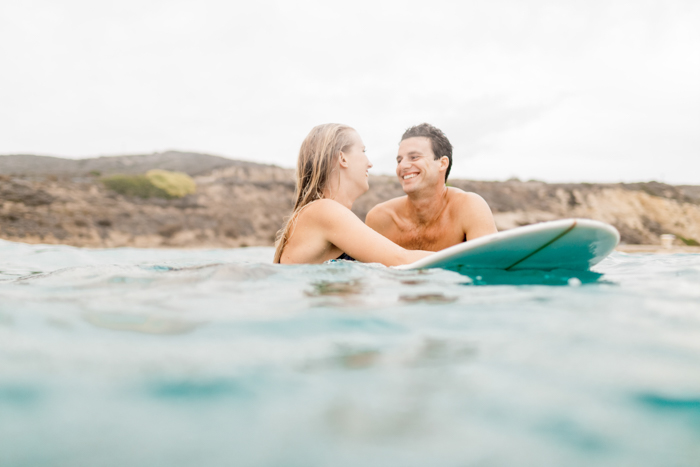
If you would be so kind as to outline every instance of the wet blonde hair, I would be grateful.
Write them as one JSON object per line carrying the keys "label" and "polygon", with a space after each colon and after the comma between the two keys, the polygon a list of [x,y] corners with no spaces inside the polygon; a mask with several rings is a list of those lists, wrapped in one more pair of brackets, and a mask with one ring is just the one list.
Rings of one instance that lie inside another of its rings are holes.
{"label": "wet blonde hair", "polygon": [[336,159],[341,151],[346,151],[354,142],[353,135],[354,129],[346,125],[330,123],[316,126],[310,132],[303,142],[300,149],[297,163],[295,201],[293,210],[284,226],[277,234],[274,263],[279,263],[281,256],[301,210],[313,201],[324,198],[323,192],[327,185],[335,166]]}

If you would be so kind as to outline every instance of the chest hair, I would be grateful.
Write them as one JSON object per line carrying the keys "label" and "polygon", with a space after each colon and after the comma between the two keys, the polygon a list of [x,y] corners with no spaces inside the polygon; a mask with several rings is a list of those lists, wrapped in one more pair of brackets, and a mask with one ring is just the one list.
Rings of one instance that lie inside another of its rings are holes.
{"label": "chest hair", "polygon": [[428,225],[412,225],[406,222],[401,223],[397,223],[397,238],[393,240],[402,247],[413,250],[423,250],[436,251],[456,244],[465,241],[464,235],[458,227],[450,223],[447,219],[443,219],[442,222],[433,223]]}

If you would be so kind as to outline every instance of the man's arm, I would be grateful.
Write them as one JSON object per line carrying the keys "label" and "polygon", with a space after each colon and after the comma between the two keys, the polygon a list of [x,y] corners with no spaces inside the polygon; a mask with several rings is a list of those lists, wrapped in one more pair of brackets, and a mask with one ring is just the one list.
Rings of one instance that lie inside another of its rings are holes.
{"label": "man's arm", "polygon": [[474,193],[464,193],[462,205],[459,210],[460,214],[460,223],[463,227],[466,239],[470,240],[497,232],[497,228],[491,211],[485,200],[480,196]]}

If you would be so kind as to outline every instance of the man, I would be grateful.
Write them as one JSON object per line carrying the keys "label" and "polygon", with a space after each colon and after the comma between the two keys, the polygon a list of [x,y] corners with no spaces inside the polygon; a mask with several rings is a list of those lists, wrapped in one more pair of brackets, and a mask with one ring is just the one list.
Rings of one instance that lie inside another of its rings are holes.
{"label": "man", "polygon": [[446,186],[446,181],[452,165],[452,146],[442,131],[426,122],[408,129],[402,136],[398,152],[396,173],[406,195],[377,205],[367,214],[366,224],[399,245],[407,249],[436,251],[498,231],[488,204],[477,194]]}

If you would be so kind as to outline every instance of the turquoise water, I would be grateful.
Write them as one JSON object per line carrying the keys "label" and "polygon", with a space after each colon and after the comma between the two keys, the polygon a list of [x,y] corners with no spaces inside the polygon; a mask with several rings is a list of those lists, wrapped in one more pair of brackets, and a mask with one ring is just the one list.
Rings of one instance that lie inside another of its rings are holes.
{"label": "turquoise water", "polygon": [[59,246],[36,246],[0,241],[0,466],[465,466],[700,466],[700,255],[612,255],[587,275],[564,272],[507,274],[399,271],[379,266],[341,262],[315,266],[272,266],[272,248],[197,251],[120,249],[90,250]]}

